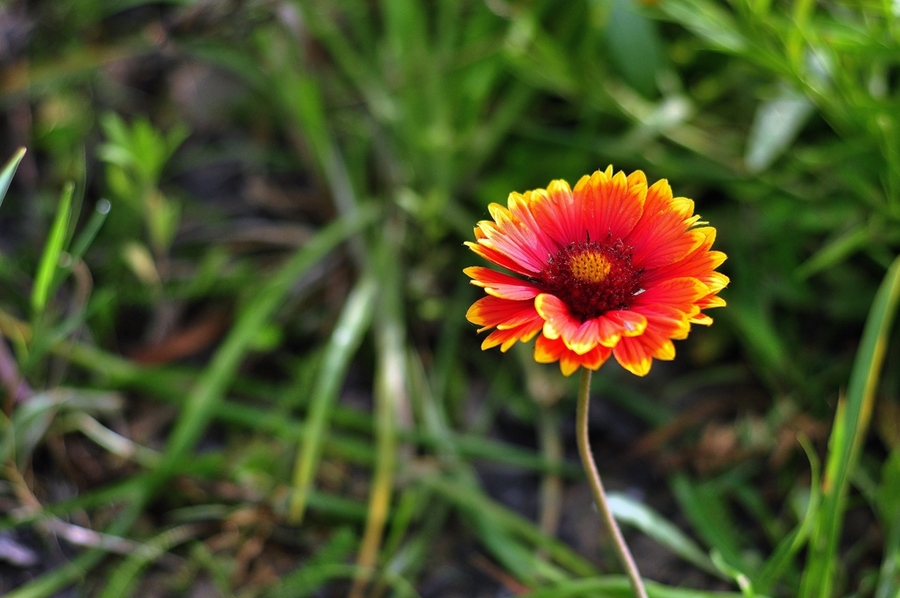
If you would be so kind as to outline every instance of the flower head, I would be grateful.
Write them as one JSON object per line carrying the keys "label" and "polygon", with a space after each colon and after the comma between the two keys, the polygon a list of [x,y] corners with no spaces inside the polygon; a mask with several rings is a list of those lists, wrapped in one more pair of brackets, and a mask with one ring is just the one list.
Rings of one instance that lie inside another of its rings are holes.
{"label": "flower head", "polygon": [[667,181],[660,180],[648,188],[644,172],[614,173],[611,167],[582,178],[572,190],[566,181],[555,180],[545,189],[510,194],[506,208],[494,203],[488,207],[493,220],[480,221],[475,229],[476,242],[466,243],[476,253],[513,274],[478,266],[464,269],[473,284],[484,288],[488,295],[473,303],[466,316],[483,331],[493,329],[483,342],[482,349],[498,346],[505,352],[518,341],[527,342],[537,335],[534,358],[541,363],[559,362],[562,373],[570,376],[580,365],[596,371],[612,354],[623,367],[641,377],[649,371],[652,359],[673,360],[675,351],[672,341],[686,338],[692,324],[712,324],[703,310],[726,305],[717,295],[730,279],[715,270],[727,258],[722,252],[710,250],[717,231],[698,220],[691,199],[674,197]]}

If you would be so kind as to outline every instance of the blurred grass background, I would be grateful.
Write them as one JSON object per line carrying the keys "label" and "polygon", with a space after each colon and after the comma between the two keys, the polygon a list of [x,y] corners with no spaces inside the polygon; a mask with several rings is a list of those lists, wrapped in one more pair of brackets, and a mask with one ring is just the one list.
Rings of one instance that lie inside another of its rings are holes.
{"label": "blurred grass background", "polygon": [[570,182],[605,165],[667,179],[716,229],[731,283],[714,325],[677,344],[678,358],[639,380],[610,363],[594,378],[594,442],[599,466],[654,596],[894,597],[900,593],[900,351],[893,325],[900,287],[900,113],[900,5],[894,0],[527,0],[167,0],[8,0],[0,6],[0,99],[5,199],[0,207],[0,374],[3,386],[0,444],[0,593],[15,598],[57,596],[423,596],[628,596],[577,465],[573,430],[575,382],[531,361],[530,347],[484,353],[464,311],[479,295],[460,270],[479,261],[463,246],[489,203],[562,177]]}

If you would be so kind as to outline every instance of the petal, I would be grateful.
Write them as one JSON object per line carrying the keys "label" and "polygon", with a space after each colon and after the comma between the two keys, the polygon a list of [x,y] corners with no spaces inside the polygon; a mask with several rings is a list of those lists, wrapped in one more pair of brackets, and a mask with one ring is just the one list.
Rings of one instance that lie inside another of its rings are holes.
{"label": "petal", "polygon": [[656,315],[647,315],[648,326],[645,334],[651,337],[681,340],[686,339],[690,331],[690,324],[691,318],[699,314],[699,310],[694,313],[688,314],[679,314],[679,317],[667,317]]}
{"label": "petal", "polygon": [[551,363],[559,361],[561,371],[565,376],[569,376],[577,370],[580,365],[596,371],[610,356],[611,350],[605,347],[597,346],[586,354],[580,355],[568,349],[563,341],[556,339],[549,339],[543,335],[539,335],[535,343],[534,359],[540,363]]}
{"label": "petal", "polygon": [[653,359],[668,360],[675,359],[675,349],[672,339],[678,340],[686,338],[690,329],[690,317],[676,309],[663,307],[654,310],[647,308],[642,312],[647,322],[644,332],[640,335],[629,337],[623,337],[613,350],[616,360],[626,369],[636,375],[643,376],[649,371]]}
{"label": "petal", "polygon": [[[730,281],[729,277],[719,272],[713,272],[708,275],[700,277],[700,280],[705,283],[712,293],[717,293],[726,287]],[[720,252],[709,252],[712,253],[722,253]]]}
{"label": "petal", "polygon": [[722,281],[721,277],[725,277],[725,285],[728,277],[714,272],[726,259],[725,253],[709,250],[716,236],[715,229],[708,227],[693,229],[687,233],[697,242],[696,247],[680,261],[655,269],[646,269],[643,278],[646,284],[650,285],[657,281],[667,278],[694,277],[706,283],[708,278],[711,283],[715,280]]}
{"label": "petal", "polygon": [[[484,235],[484,239],[479,240],[479,244],[488,246],[509,257],[529,272],[536,273],[540,271],[546,263],[548,255],[556,251],[546,245],[547,237],[535,226],[526,222],[522,222],[506,208],[498,204],[494,203],[488,206],[489,211],[495,222],[482,221],[477,224]],[[516,194],[511,194],[509,202],[514,203]]]}
{"label": "petal", "polygon": [[606,313],[605,317],[615,322],[621,327],[623,336],[637,336],[643,333],[647,326],[647,318],[640,313],[630,310],[617,310]]}
{"label": "petal", "polygon": [[466,316],[469,321],[482,327],[479,332],[495,327],[510,329],[532,321],[539,317],[534,307],[534,302],[530,300],[522,301],[514,301],[491,296],[486,296],[475,302],[468,310]]}
{"label": "petal", "polygon": [[463,269],[464,273],[472,278],[471,284],[483,287],[488,294],[505,299],[516,300],[527,300],[532,299],[541,291],[537,286],[509,275],[485,267],[476,266]]}
{"label": "petal", "polygon": [[633,262],[635,266],[647,269],[657,268],[682,259],[701,243],[697,236],[686,232],[696,219],[693,215],[693,202],[686,198],[673,198],[671,188],[666,180],[661,180],[648,189],[642,217],[626,240],[626,244],[633,247]]}
{"label": "petal", "polygon": [[567,306],[556,296],[544,293],[535,297],[535,308],[544,320],[543,334],[551,339],[561,338],[569,349],[581,355],[585,354],[599,344],[600,335],[597,318],[581,322],[570,313]]}
{"label": "petal", "polygon": [[623,333],[622,327],[618,322],[611,318],[607,317],[608,313],[596,318],[598,326],[598,343],[605,347],[612,348],[618,343]]}
{"label": "petal", "polygon": [[614,347],[622,336],[636,336],[642,334],[647,326],[647,319],[643,314],[629,310],[616,310],[582,322],[572,315],[565,303],[553,295],[544,293],[537,296],[535,300],[535,309],[545,321],[542,334],[550,339],[561,339],[570,350],[580,355],[584,355],[599,345],[609,348]]}
{"label": "petal", "polygon": [[483,234],[480,229],[476,229],[476,237],[480,237],[477,243],[465,242],[465,245],[469,247],[472,251],[485,259],[511,271],[524,276],[535,274],[508,256],[498,251],[488,244],[491,242],[483,238]]}
{"label": "petal", "polygon": [[518,340],[524,343],[531,340],[541,329],[543,322],[541,318],[537,316],[530,321],[520,325],[510,328],[503,329],[499,328],[495,330],[485,338],[481,346],[482,350],[486,350],[495,346],[500,345],[501,352],[507,352]]}
{"label": "petal", "polygon": [[629,187],[637,185],[642,185],[646,187],[648,183],[646,176],[644,172],[640,170],[636,170],[627,176],[627,183]]}
{"label": "petal", "polygon": [[612,348],[617,344],[622,336],[635,336],[643,333],[647,325],[647,318],[639,313],[628,310],[614,310],[606,313],[595,319],[598,327],[598,335],[597,342],[605,347]]}
{"label": "petal", "polygon": [[560,354],[560,347],[564,347],[564,343],[556,339],[549,339],[542,334],[536,338],[535,347],[534,358],[537,363],[552,363],[558,361]]}
{"label": "petal", "polygon": [[656,306],[675,308],[686,313],[692,310],[697,301],[708,294],[708,287],[695,278],[684,277],[665,280],[648,287],[645,291],[634,298],[631,306],[634,311],[642,312],[641,307],[647,306],[652,309]]}
{"label": "petal", "polygon": [[714,295],[710,295],[703,298],[698,301],[698,306],[702,309],[706,309],[718,307],[722,307],[726,306],[725,300],[720,297]]}
{"label": "petal", "polygon": [[690,323],[695,324],[708,326],[713,323],[713,319],[707,315],[701,313],[696,316],[690,319]]}
{"label": "petal", "polygon": [[580,326],[580,322],[573,318],[564,303],[559,299],[553,295],[544,293],[539,295],[535,298],[534,305],[535,309],[545,321],[543,334],[551,339],[555,339],[559,338],[563,329],[566,329],[570,335]]}
{"label": "petal", "polygon": [[646,184],[636,178],[631,186],[624,173],[620,171],[610,178],[608,172],[596,172],[586,182],[583,178],[574,189],[575,198],[581,198],[582,216],[591,240],[595,241],[625,239],[635,226],[641,217],[647,192]]}
{"label": "petal", "polygon": [[546,191],[540,189],[525,195],[530,199],[531,211],[539,227],[559,246],[565,246],[576,240],[582,240],[585,236],[585,227],[582,221],[580,204],[576,202],[571,189],[566,181],[556,180],[551,182]]}
{"label": "petal", "polygon": [[532,212],[532,198],[536,192],[526,192],[525,196],[518,193],[511,193],[508,198],[508,205],[509,211],[515,219],[533,235],[534,241],[537,244],[538,256],[542,258],[542,263],[546,263],[544,258],[555,253],[558,249],[558,245],[547,233],[538,222]]}
{"label": "petal", "polygon": [[688,314],[675,308],[665,306],[639,307],[639,312],[646,318],[647,322],[645,333],[681,340],[687,337],[689,331],[692,318],[700,314],[698,307]]}
{"label": "petal", "polygon": [[569,349],[580,355],[585,354],[599,345],[600,336],[598,322],[598,318],[592,318],[580,324],[576,330],[567,334],[564,332],[561,336],[564,342]]}
{"label": "petal", "polygon": [[613,353],[617,362],[625,369],[638,376],[644,376],[649,372],[652,361],[650,353],[645,345],[646,341],[642,335],[641,337],[625,338],[613,349]]}

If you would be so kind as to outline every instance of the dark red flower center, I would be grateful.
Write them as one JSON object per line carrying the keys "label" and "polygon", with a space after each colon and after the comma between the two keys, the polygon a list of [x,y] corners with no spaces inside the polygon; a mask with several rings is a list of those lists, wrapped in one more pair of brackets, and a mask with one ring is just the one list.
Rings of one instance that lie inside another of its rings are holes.
{"label": "dark red flower center", "polygon": [[547,292],[557,297],[565,303],[573,315],[584,321],[597,317],[609,311],[629,308],[634,296],[641,292],[641,270],[632,267],[632,251],[620,241],[613,243],[603,243],[592,241],[581,241],[572,243],[550,256],[537,281]]}

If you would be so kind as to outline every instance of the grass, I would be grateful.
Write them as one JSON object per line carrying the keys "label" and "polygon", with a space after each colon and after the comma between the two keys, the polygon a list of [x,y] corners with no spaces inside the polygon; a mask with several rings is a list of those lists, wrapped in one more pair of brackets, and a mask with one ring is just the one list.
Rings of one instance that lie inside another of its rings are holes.
{"label": "grass", "polygon": [[570,181],[607,164],[669,180],[716,229],[731,282],[715,325],[678,344],[678,359],[639,381],[609,363],[594,377],[595,457],[616,488],[611,508],[632,539],[652,538],[642,558],[650,596],[891,597],[900,592],[897,488],[900,483],[900,354],[894,322],[900,290],[900,87],[900,26],[892,3],[734,0],[456,2],[320,0],[230,3],[62,0],[7,5],[0,12],[13,37],[0,66],[8,161],[0,173],[0,371],[3,407],[0,419],[0,592],[9,597],[116,596],[189,595],[204,588],[220,596],[430,596],[511,594],[546,598],[631,595],[598,531],[599,519],[577,495],[587,487],[573,455],[574,382],[522,355],[483,352],[464,312],[477,295],[460,271],[478,261],[462,245],[490,202],[562,177]]}

